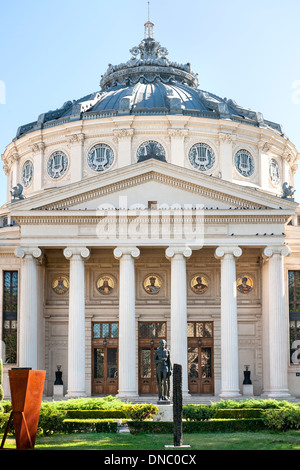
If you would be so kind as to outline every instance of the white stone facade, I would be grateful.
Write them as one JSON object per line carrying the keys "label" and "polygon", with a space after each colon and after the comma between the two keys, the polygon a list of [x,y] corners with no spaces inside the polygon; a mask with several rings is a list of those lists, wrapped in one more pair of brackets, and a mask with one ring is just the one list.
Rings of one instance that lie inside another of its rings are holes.
{"label": "white stone facade", "polygon": [[[288,270],[300,270],[300,231],[297,225],[298,204],[282,196],[282,183],[292,184],[297,167],[298,151],[286,137],[266,126],[254,126],[231,120],[171,114],[167,115],[136,115],[92,116],[88,118],[50,124],[22,135],[8,145],[2,157],[7,178],[7,202],[0,211],[0,319],[3,312],[3,272],[14,270],[19,272],[17,347],[17,365],[47,370],[45,395],[52,396],[56,365],[62,365],[65,396],[89,396],[94,394],[93,323],[118,323],[118,395],[128,398],[140,395],[140,322],[165,322],[166,336],[173,363],[181,363],[183,367],[183,393],[190,395],[189,362],[189,344],[187,326],[189,322],[210,322],[213,326],[210,394],[231,397],[241,397],[244,366],[250,366],[254,395],[277,397],[300,396],[300,364],[290,364],[289,355]],[[87,158],[90,150],[97,144],[105,144],[113,150],[114,160],[108,169],[97,173],[89,167]],[[200,171],[191,166],[189,155],[191,147],[196,143],[207,144],[214,152],[214,163],[208,170]],[[149,140],[159,142],[165,151],[165,162],[154,158],[138,163],[136,156],[139,146]],[[26,199],[11,201],[10,190],[24,179],[24,166],[29,160],[35,170],[23,193]],[[244,176],[236,169],[235,160],[238,150],[245,150],[251,154],[255,166],[250,176]],[[62,176],[52,179],[47,170],[49,159],[56,152],[63,152],[67,160]],[[143,280],[152,273],[160,277],[161,285],[158,294],[151,297],[143,287]],[[97,279],[105,274],[114,280],[114,288],[108,296],[102,296],[96,286]],[[65,276],[70,284],[66,293],[57,295],[51,287],[56,276]],[[196,276],[204,276],[209,284],[200,295],[191,290],[191,280]],[[237,279],[249,275],[253,283],[249,292],[241,293],[237,288]],[[270,179],[270,160],[277,161],[278,179]],[[7,371],[13,364],[4,364],[5,394],[9,394]],[[0,323],[0,333],[3,338],[3,317]]]}

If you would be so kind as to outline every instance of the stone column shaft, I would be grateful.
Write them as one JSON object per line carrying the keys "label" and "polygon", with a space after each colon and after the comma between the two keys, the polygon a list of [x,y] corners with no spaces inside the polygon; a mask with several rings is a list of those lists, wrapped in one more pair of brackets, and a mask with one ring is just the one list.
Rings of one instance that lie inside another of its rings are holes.
{"label": "stone column shaft", "polygon": [[19,349],[19,358],[18,363],[20,367],[30,367],[35,371],[37,368],[37,337],[38,333],[37,328],[37,299],[38,295],[37,290],[37,268],[36,259],[40,257],[43,254],[39,248],[26,248],[20,247],[15,252],[16,256],[22,259],[21,263],[20,290],[20,302],[19,325],[20,336]]}
{"label": "stone column shaft", "polygon": [[119,279],[119,353],[118,376],[118,384],[119,388],[118,395],[121,397],[132,397],[137,395],[136,363],[136,338],[135,315],[135,276],[134,259],[138,257],[140,253],[139,249],[135,247],[122,247],[114,249],[114,254],[115,258],[120,260]]}
{"label": "stone column shaft", "polygon": [[82,397],[86,396],[85,375],[85,283],[84,260],[88,258],[90,253],[87,248],[73,247],[64,249],[64,256],[70,260],[70,275],[69,304],[68,346],[68,388],[67,397]]}
{"label": "stone column shaft", "polygon": [[268,290],[268,306],[269,312],[268,316],[269,336],[269,387],[268,396],[273,397],[284,397],[289,396],[288,383],[288,356],[287,333],[287,314],[285,292],[283,257],[290,255],[290,249],[285,245],[280,247],[267,247],[264,251],[264,257],[269,259]]}
{"label": "stone column shaft", "polygon": [[182,366],[182,394],[188,396],[188,384],[187,331],[187,314],[186,271],[186,258],[190,257],[192,253],[191,249],[187,247],[170,247],[166,249],[166,257],[171,260],[171,346],[170,344],[171,360],[172,364],[178,364]]}
{"label": "stone column shaft", "polygon": [[218,247],[215,252],[215,256],[221,259],[221,390],[220,397],[234,397],[240,395],[239,387],[238,338],[237,311],[236,273],[236,269],[235,258],[241,256],[242,250],[238,247]]}

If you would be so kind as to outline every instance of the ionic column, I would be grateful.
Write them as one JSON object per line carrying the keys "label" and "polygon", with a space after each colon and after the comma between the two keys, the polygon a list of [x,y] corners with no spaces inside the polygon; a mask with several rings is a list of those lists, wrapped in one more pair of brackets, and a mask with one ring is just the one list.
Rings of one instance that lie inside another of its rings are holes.
{"label": "ionic column", "polygon": [[20,287],[20,304],[19,327],[20,336],[19,347],[19,358],[18,363],[20,367],[30,367],[34,370],[37,370],[37,314],[37,300],[38,296],[37,287],[37,259],[43,254],[39,248],[26,248],[20,247],[15,250],[15,255],[22,259],[21,264]]}
{"label": "ionic column", "polygon": [[283,257],[290,254],[290,248],[286,246],[279,246],[277,247],[265,247],[263,254],[264,258],[269,260],[268,279],[268,291],[262,294],[267,296],[268,312],[268,321],[269,367],[269,379],[268,390],[265,391],[269,397],[285,397],[290,396],[288,388],[288,355],[287,332],[287,321],[288,323],[285,292],[284,273]]}
{"label": "ionic column", "polygon": [[119,274],[119,354],[118,377],[119,389],[117,394],[121,397],[132,397],[138,395],[137,389],[136,368],[136,339],[135,316],[135,274],[134,259],[138,257],[141,251],[135,247],[119,247],[114,249],[114,257],[120,261]]}
{"label": "ionic column", "polygon": [[241,247],[218,247],[215,252],[215,257],[221,259],[221,390],[220,397],[235,397],[240,395],[239,387],[238,338],[237,309],[236,271],[236,258],[240,257],[242,253]]}
{"label": "ionic column", "polygon": [[82,247],[72,247],[64,249],[64,256],[70,260],[70,266],[69,311],[68,340],[68,386],[67,397],[82,397],[86,396],[85,376],[85,282],[84,261],[89,258],[90,252],[88,248]]}
{"label": "ionic column", "polygon": [[186,279],[186,259],[190,257],[193,251],[188,247],[168,247],[165,252],[166,256],[171,262],[171,343],[170,347],[171,355],[171,360],[173,364],[178,364],[182,365],[182,394],[188,396],[188,381],[187,334],[187,294],[186,290],[187,286]]}

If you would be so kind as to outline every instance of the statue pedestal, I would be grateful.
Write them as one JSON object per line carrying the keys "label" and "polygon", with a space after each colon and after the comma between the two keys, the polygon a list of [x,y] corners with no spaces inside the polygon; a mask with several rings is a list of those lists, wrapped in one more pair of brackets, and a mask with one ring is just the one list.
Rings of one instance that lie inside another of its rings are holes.
{"label": "statue pedestal", "polygon": [[253,384],[243,384],[243,396],[253,396]]}
{"label": "statue pedestal", "polygon": [[53,388],[53,397],[63,397],[63,385],[54,385]]}
{"label": "statue pedestal", "polygon": [[159,405],[170,405],[171,403],[171,401],[169,400],[160,400],[156,403]]}
{"label": "statue pedestal", "polygon": [[[157,405],[159,409],[159,410],[157,414],[153,417],[153,421],[173,421],[173,406],[171,403],[167,404],[165,404],[165,402],[161,402]],[[164,404],[160,404],[160,403],[164,403]]]}

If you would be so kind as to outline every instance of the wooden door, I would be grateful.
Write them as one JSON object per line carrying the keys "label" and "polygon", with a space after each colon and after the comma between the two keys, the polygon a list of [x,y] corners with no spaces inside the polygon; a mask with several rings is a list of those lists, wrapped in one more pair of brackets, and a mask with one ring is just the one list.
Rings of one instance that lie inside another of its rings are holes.
{"label": "wooden door", "polygon": [[92,342],[93,346],[93,368],[92,393],[98,395],[114,395],[118,393],[118,323],[95,323],[93,326],[93,338]]}
{"label": "wooden door", "polygon": [[213,363],[213,326],[212,322],[188,322],[188,380],[189,392],[192,394],[213,394],[214,390]]}
{"label": "wooden door", "polygon": [[159,341],[166,338],[166,322],[140,322],[139,325],[139,394],[143,395],[156,395],[158,392],[154,362],[153,362],[155,350],[159,347]]}

